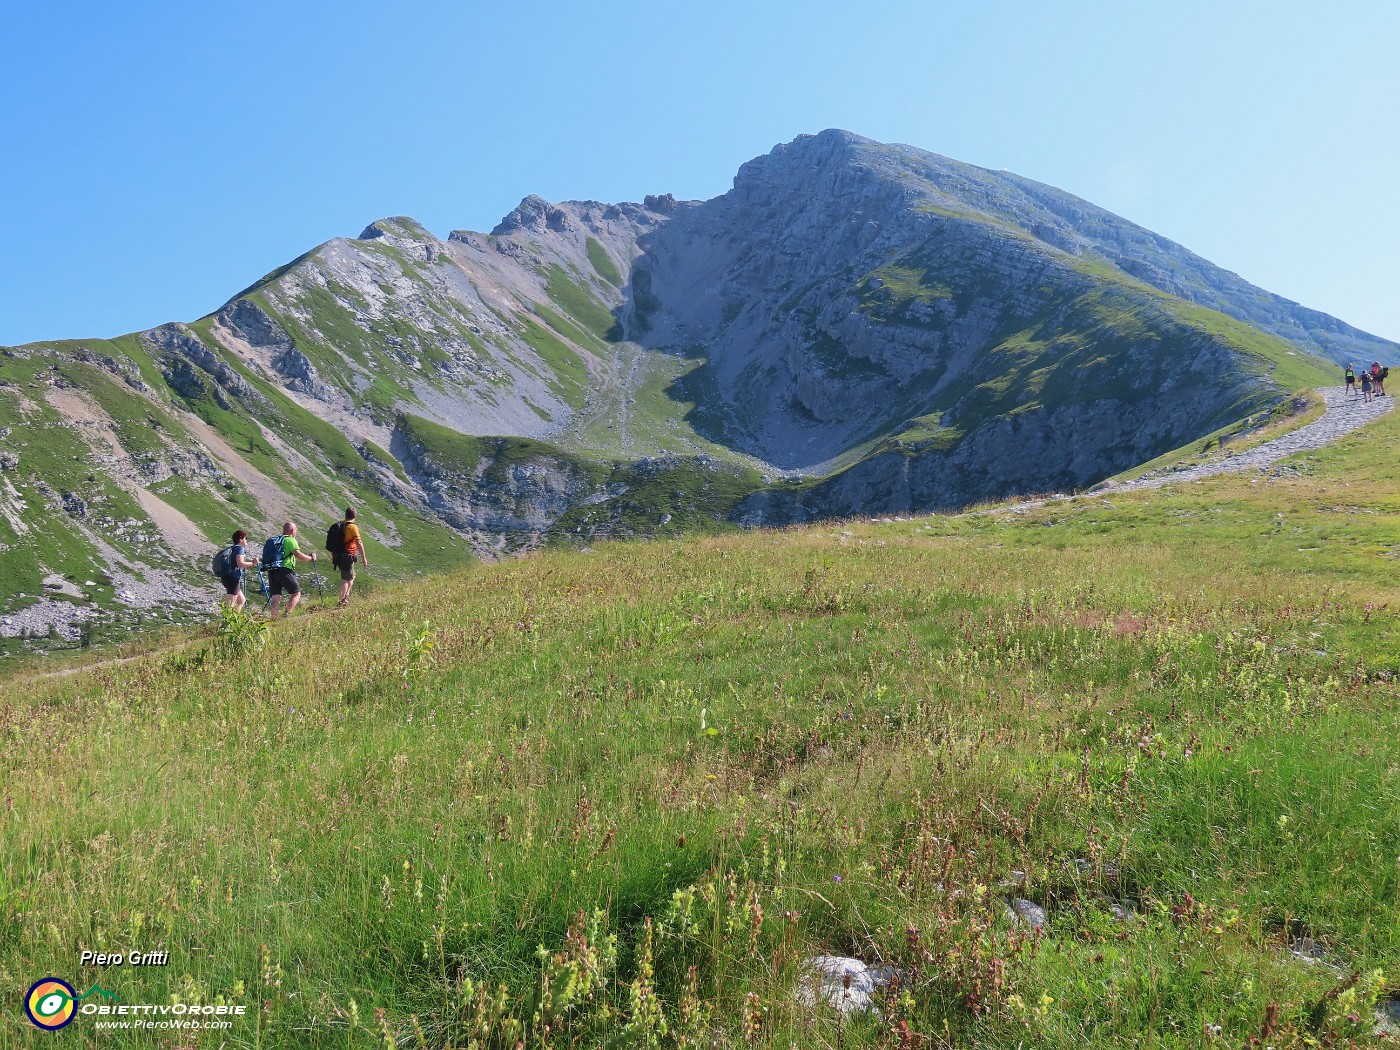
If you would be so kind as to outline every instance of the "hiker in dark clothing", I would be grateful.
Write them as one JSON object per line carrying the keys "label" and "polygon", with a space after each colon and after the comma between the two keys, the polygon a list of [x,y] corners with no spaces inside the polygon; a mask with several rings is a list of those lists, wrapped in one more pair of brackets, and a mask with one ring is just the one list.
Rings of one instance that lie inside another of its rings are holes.
{"label": "hiker in dark clothing", "polygon": [[1378,362],[1374,362],[1370,369],[1374,391],[1376,396],[1385,396],[1384,391],[1384,381],[1388,373],[1388,367],[1383,368]]}
{"label": "hiker in dark clothing", "polygon": [[1348,397],[1352,396],[1356,388],[1356,377],[1352,365],[1348,362],[1345,367],[1344,375],[1346,388],[1345,393]]}
{"label": "hiker in dark clothing", "polygon": [[231,571],[220,578],[226,592],[225,600],[236,611],[242,611],[246,601],[244,590],[244,569],[256,568],[258,562],[247,555],[247,532],[241,529],[232,534],[232,546],[229,552],[228,564]]}
{"label": "hiker in dark clothing", "polygon": [[1371,372],[1362,372],[1361,377],[1361,389],[1363,402],[1370,402],[1372,395],[1372,388],[1373,384]]}

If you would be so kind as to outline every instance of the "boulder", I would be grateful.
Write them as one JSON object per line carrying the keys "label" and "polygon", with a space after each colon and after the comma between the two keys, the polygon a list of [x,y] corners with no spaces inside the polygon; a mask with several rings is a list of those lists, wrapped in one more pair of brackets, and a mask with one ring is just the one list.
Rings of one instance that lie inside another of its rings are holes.
{"label": "boulder", "polygon": [[809,1009],[823,1003],[843,1014],[877,1011],[873,998],[900,976],[896,968],[887,964],[871,968],[863,961],[852,957],[832,956],[819,956],[805,959],[802,964],[802,973],[795,994],[796,1002]]}
{"label": "boulder", "polygon": [[1029,900],[1022,898],[1013,898],[1008,906],[1008,910],[1013,922],[1028,925],[1035,929],[1041,929],[1047,924],[1047,914],[1043,907]]}

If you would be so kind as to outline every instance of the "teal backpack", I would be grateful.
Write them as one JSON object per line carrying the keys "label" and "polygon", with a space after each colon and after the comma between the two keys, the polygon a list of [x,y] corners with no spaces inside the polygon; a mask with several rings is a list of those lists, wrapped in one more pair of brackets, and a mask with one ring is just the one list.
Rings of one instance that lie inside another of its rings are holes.
{"label": "teal backpack", "polygon": [[284,537],[280,535],[266,539],[262,555],[262,569],[269,569],[282,568],[285,554]]}

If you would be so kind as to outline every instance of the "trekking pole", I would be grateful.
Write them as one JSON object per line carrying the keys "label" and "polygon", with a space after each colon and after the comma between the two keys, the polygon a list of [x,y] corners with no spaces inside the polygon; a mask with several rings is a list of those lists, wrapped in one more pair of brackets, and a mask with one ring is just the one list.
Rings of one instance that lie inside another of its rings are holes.
{"label": "trekking pole", "polygon": [[265,610],[270,609],[270,596],[266,581],[264,574],[263,565],[260,563],[257,567],[257,572],[264,601]]}

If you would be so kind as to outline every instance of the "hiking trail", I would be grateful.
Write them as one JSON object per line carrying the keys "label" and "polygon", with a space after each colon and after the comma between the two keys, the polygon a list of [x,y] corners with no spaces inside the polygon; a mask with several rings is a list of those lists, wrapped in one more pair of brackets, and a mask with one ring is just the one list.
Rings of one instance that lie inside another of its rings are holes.
{"label": "hiking trail", "polygon": [[1394,400],[1391,396],[1374,397],[1368,403],[1357,397],[1347,398],[1344,386],[1318,389],[1325,402],[1325,412],[1321,418],[1259,445],[1223,459],[1170,471],[1164,474],[1120,483],[1107,483],[1094,489],[1099,492],[1120,492],[1143,488],[1159,488],[1166,485],[1194,481],[1224,473],[1240,473],[1252,468],[1262,469],[1295,453],[1326,446],[1393,409]]}
{"label": "hiking trail", "polygon": [[[1287,433],[1234,455],[1123,482],[1103,482],[1081,494],[1108,495],[1193,482],[1221,474],[1240,473],[1253,469],[1262,471],[1274,463],[1297,453],[1326,446],[1387,413],[1395,406],[1392,396],[1374,397],[1367,403],[1358,396],[1347,398],[1345,386],[1320,388],[1316,391],[1324,400],[1325,410],[1322,417]],[[1019,513],[1072,497],[1063,493],[975,512],[979,514]]]}

